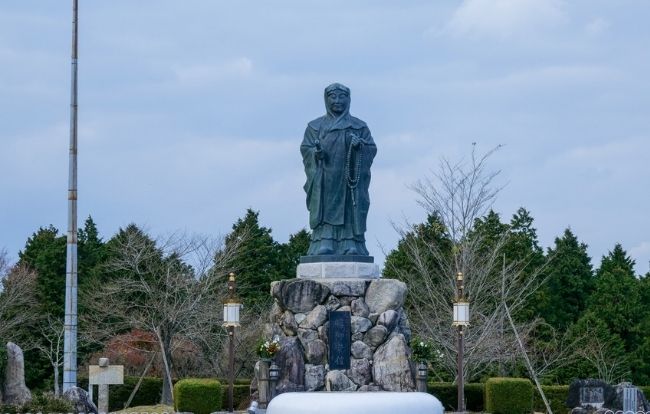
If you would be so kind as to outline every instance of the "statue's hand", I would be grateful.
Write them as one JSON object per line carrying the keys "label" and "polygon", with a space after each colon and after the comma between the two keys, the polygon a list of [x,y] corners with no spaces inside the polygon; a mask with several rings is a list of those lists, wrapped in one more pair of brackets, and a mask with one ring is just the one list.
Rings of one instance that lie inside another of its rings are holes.
{"label": "statue's hand", "polygon": [[358,148],[361,144],[362,143],[361,139],[357,134],[353,133],[350,134],[351,138],[351,145],[356,148]]}

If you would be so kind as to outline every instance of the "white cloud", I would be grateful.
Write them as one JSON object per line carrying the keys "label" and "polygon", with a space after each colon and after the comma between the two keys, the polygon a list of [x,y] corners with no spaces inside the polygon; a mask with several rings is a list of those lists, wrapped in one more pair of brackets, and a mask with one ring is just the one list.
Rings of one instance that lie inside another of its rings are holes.
{"label": "white cloud", "polygon": [[502,38],[506,38],[535,31],[560,24],[567,20],[562,1],[558,0],[465,0],[459,7],[454,14],[446,29],[451,35],[462,36],[479,37],[486,36]]}

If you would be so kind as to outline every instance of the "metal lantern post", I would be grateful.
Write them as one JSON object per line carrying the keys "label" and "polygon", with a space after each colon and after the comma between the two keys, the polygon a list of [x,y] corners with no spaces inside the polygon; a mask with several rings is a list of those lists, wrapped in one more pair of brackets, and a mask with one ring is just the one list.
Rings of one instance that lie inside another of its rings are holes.
{"label": "metal lantern post", "polygon": [[469,302],[465,299],[464,288],[464,278],[462,272],[458,272],[456,279],[456,293],[453,305],[453,321],[452,325],[457,327],[458,339],[457,366],[457,375],[458,395],[457,408],[458,412],[465,412],[464,397],[464,368],[463,364],[464,354],[464,327],[469,326]]}
{"label": "metal lantern post", "polygon": [[278,366],[273,362],[272,362],[269,370],[270,388],[270,397],[271,399],[275,398],[276,394],[276,389],[277,383],[279,379],[280,370]]}
{"label": "metal lantern post", "polygon": [[229,413],[234,411],[233,393],[234,391],[234,339],[235,327],[240,326],[240,314],[241,304],[235,294],[236,282],[234,273],[230,273],[228,280],[228,297],[224,304],[223,316],[224,320],[223,325],[227,329],[229,340]]}

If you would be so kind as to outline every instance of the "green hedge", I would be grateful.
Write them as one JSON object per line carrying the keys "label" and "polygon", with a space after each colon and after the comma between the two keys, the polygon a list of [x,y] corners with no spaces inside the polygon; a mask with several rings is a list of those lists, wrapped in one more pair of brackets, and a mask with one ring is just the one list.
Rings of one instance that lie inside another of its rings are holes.
{"label": "green hedge", "polygon": [[189,412],[196,414],[209,414],[222,408],[222,387],[220,382],[214,379],[198,378],[189,378],[178,381],[174,386],[174,402],[176,411]]}
{"label": "green hedge", "polygon": [[[456,384],[445,382],[432,382],[427,384],[427,388],[428,392],[440,400],[446,411],[457,411],[457,388]],[[484,384],[480,383],[467,383],[464,388],[466,404],[466,410],[471,411],[479,412],[483,411],[484,403]]]}
{"label": "green hedge", "polygon": [[[250,404],[250,385],[244,384],[239,383],[238,385],[236,381],[233,390],[233,404],[235,409],[246,409]],[[228,396],[229,385],[222,383],[222,407],[227,408],[229,403]]]}
{"label": "green hedge", "polygon": [[[239,378],[235,379],[234,384],[235,386],[240,385],[246,385],[250,386],[251,382],[251,380],[250,379],[242,378]],[[229,379],[225,378],[216,378],[224,387],[228,385],[229,383]]]}
{"label": "green hedge", "polygon": [[[156,405],[160,403],[162,392],[162,379],[155,377],[144,377],[141,384],[130,405],[130,407]],[[140,377],[130,376],[124,376],[124,384],[120,385],[109,385],[109,411],[115,411],[122,410]],[[78,382],[81,388],[88,389],[88,378],[80,378]],[[95,403],[97,398],[97,387],[95,387],[95,393],[94,397]]]}
{"label": "green hedge", "polygon": [[[163,382],[161,378],[149,377],[144,377],[142,382],[130,405],[131,407],[142,406],[146,406],[159,404],[161,399]],[[125,377],[123,385],[113,385],[109,386],[109,410],[112,411],[122,410],[138,381],[140,377]]]}
{"label": "green hedge", "polygon": [[[565,404],[568,396],[569,386],[567,385],[542,385],[542,389],[549,403],[554,414],[567,414],[570,410]],[[536,412],[546,412],[546,408],[540,395],[535,387],[533,397],[533,407]]]}
{"label": "green hedge", "polygon": [[489,378],[485,384],[485,411],[495,414],[527,414],[532,411],[533,389],[532,383],[528,379],[518,378]]}

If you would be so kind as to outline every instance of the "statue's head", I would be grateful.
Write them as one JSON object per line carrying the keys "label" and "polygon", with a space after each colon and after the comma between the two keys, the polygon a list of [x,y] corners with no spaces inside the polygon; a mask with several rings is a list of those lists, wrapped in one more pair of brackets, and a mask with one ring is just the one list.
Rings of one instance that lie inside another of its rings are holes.
{"label": "statue's head", "polygon": [[350,88],[338,83],[333,83],[325,88],[324,94],[326,107],[328,114],[338,117],[349,112],[350,100]]}

